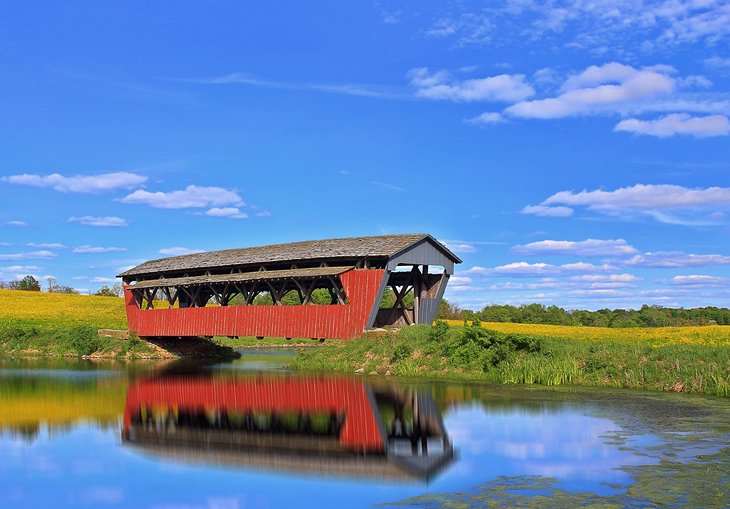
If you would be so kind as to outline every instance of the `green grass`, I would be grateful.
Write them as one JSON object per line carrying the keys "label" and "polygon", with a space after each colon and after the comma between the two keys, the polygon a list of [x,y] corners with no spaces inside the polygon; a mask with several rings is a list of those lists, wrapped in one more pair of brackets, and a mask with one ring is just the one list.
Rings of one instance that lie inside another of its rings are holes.
{"label": "green grass", "polygon": [[146,343],[135,337],[127,340],[99,336],[97,327],[93,325],[51,326],[47,325],[36,327],[20,321],[15,324],[10,320],[6,319],[0,325],[0,350],[7,355],[26,355],[60,357],[85,356],[96,354],[102,354],[109,357],[126,358],[146,357],[151,356],[154,352]]}
{"label": "green grass", "polygon": [[388,373],[401,376],[490,381],[510,384],[585,385],[696,393],[730,396],[730,347],[691,344],[657,345],[649,341],[601,340],[583,341],[561,338],[548,338],[517,334],[507,334],[478,327],[450,327],[444,323],[433,326],[414,326],[402,329],[398,332],[366,337],[345,343],[333,343],[321,348],[303,350],[291,364],[292,368],[304,370],[351,372],[361,369],[366,373]]}

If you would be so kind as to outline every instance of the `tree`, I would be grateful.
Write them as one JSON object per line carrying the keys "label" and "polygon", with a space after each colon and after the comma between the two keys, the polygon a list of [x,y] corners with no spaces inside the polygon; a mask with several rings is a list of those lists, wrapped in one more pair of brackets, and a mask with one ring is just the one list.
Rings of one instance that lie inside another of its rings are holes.
{"label": "tree", "polygon": [[100,288],[94,295],[98,296],[123,297],[123,288],[122,283],[116,282],[110,287],[105,285]]}
{"label": "tree", "polygon": [[11,285],[12,285],[12,289],[30,291],[40,291],[41,289],[39,281],[31,275],[26,275],[25,277]]}
{"label": "tree", "polygon": [[462,311],[459,306],[455,304],[451,304],[448,300],[442,299],[440,302],[436,317],[437,319],[454,320],[460,320],[461,318]]}
{"label": "tree", "polygon": [[68,286],[59,285],[54,277],[47,277],[48,287],[48,293],[59,293],[78,294],[79,292],[73,288]]}

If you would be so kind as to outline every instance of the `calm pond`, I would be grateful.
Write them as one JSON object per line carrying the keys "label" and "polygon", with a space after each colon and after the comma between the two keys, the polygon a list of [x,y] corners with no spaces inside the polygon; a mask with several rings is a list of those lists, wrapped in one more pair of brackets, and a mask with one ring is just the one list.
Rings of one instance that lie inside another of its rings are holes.
{"label": "calm pond", "polygon": [[729,507],[730,499],[730,401],[720,398],[579,388],[555,388],[402,381],[379,378],[291,374],[284,367],[290,353],[280,350],[249,350],[237,361],[219,364],[185,363],[119,365],[72,361],[0,361],[0,507],[250,508],[255,507],[460,507],[481,506],[556,507],[589,506],[632,507]]}

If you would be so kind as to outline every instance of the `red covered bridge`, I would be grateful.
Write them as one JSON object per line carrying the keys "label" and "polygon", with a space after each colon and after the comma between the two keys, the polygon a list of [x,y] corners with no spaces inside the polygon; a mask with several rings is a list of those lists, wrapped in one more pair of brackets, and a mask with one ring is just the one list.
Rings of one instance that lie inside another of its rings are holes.
{"label": "red covered bridge", "polygon": [[[428,234],[407,234],[311,241],[192,254],[148,261],[119,275],[124,283],[127,316],[130,330],[143,337],[232,336],[334,338],[352,338],[370,328],[432,322],[455,264],[462,260]],[[393,303],[388,307],[380,306],[388,289]]]}

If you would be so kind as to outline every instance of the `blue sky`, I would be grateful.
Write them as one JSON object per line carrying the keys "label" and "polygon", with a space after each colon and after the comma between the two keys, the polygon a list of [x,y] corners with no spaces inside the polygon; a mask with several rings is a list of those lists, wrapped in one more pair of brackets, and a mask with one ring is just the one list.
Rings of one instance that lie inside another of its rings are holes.
{"label": "blue sky", "polygon": [[0,112],[0,280],[9,281],[28,273],[92,292],[127,267],[170,254],[321,238],[429,231],[464,258],[446,296],[464,307],[479,308],[488,303],[546,303],[575,308],[730,305],[730,51],[730,4],[726,1],[517,1],[499,2],[222,2],[24,2],[6,6],[0,26]]}

